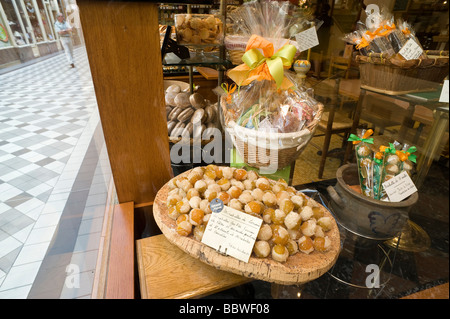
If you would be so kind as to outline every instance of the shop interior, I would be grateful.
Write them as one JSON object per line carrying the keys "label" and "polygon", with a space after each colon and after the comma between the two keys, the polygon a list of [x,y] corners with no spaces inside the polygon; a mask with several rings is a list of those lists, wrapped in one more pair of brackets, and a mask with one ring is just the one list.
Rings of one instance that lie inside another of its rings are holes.
{"label": "shop interior", "polygon": [[[213,156],[206,140],[200,144],[201,161],[176,162],[182,136],[168,133],[183,123],[168,125],[179,113],[173,114],[173,108],[155,108],[154,104],[167,106],[167,88],[181,80],[184,90],[201,94],[211,106],[221,100],[212,93],[224,83],[232,84],[226,72],[240,63],[232,49],[223,44],[211,49],[189,43],[185,47],[177,45],[187,40],[180,35],[183,22],[177,21],[180,14],[214,13],[226,16],[223,30],[232,35],[233,27],[228,19],[242,3],[235,1],[226,4],[222,1],[212,4],[139,4],[120,7],[120,22],[102,24],[101,32],[96,23],[101,11],[102,19],[117,18],[117,8],[113,5],[106,8],[102,2],[79,1],[83,29],[90,29],[89,35],[84,35],[93,74],[105,138],[108,148],[118,199],[111,228],[110,252],[104,297],[163,298],[213,298],[222,296],[268,298],[403,298],[423,290],[427,284],[432,286],[430,298],[447,282],[423,273],[422,264],[429,264],[429,258],[437,258],[436,268],[448,268],[448,251],[441,254],[438,242],[448,243],[448,231],[436,225],[448,224],[448,206],[436,202],[432,197],[445,198],[448,194],[448,166],[448,104],[436,104],[444,76],[427,95],[413,96],[414,92],[378,90],[362,83],[358,50],[343,41],[344,35],[352,31],[359,20],[366,20],[364,9],[368,4],[359,1],[299,2],[294,12],[305,25],[296,25],[295,33],[321,22],[317,34],[320,44],[299,54],[298,60],[308,60],[311,66],[305,77],[298,78],[317,100],[324,104],[324,113],[309,144],[285,171],[279,170],[274,174],[284,174],[286,181],[297,189],[319,189],[318,199],[326,201],[328,187],[336,184],[336,173],[344,164],[356,161],[353,144],[346,142],[350,133],[362,129],[372,129],[377,143],[388,143],[401,138],[404,144],[415,145],[421,154],[415,177],[420,199],[411,210],[403,238],[397,236],[385,241],[345,232],[345,247],[331,271],[318,279],[297,285],[278,284],[221,271],[204,264],[212,261],[197,255],[193,258],[173,245],[156,217],[160,210],[160,190],[170,179],[198,166],[206,166],[204,153],[215,159],[218,165],[241,167],[232,145],[221,154],[225,159]],[[396,18],[404,18],[411,22],[425,51],[448,59],[448,2],[384,1],[379,6],[386,6]],[[389,277],[378,289],[367,289],[355,271],[371,262],[372,257]],[[196,274],[196,280],[185,287],[173,284],[179,275],[170,271],[156,274],[166,261],[174,264],[170,267],[181,267],[183,276]],[[105,32],[105,24],[110,32],[130,32],[130,37],[106,39],[98,43],[98,35]],[[127,20],[133,15],[133,22],[158,18],[159,24],[133,31],[135,24]],[[140,31],[147,35],[146,44],[138,43],[131,33]],[[127,95],[112,94],[110,87],[127,87]],[[144,66],[142,60],[149,64],[162,64],[162,71]],[[189,138],[191,155],[195,158],[196,145]],[[155,112],[144,111],[143,101],[154,108]],[[104,56],[105,49],[123,57]],[[412,264],[410,271],[401,270],[405,264]],[[424,256],[431,246],[436,254]],[[449,277],[440,270],[433,274],[437,276]],[[157,39],[152,32],[157,26],[160,31]],[[438,213],[431,218],[428,213],[431,209]],[[424,284],[414,278],[427,277]],[[136,240],[136,254],[130,249]],[[125,145],[128,140],[133,140],[133,145]],[[436,21],[432,26],[424,21]],[[156,89],[148,93],[148,87]]]}
{"label": "shop interior", "polygon": [[[273,16],[261,10],[267,24],[283,31],[275,55],[280,52],[284,77],[272,76],[270,89],[259,88],[268,106],[255,112],[245,119],[238,109],[252,100],[251,89],[257,80],[237,86],[233,72],[241,67],[245,71],[244,82],[254,69],[266,65],[269,73],[272,59],[261,54],[267,47],[262,47],[252,67],[248,67],[246,51],[249,39],[248,31],[255,28],[243,9],[260,0],[211,0],[125,1],[77,0],[80,22],[75,41],[79,45],[85,45],[114,184],[102,231],[104,238],[92,298],[111,299],[433,299],[448,298],[449,137],[448,116],[449,3],[443,0],[303,0],[275,1],[280,17],[290,17],[285,26],[277,25]],[[199,169],[204,173],[213,169],[216,182],[224,168],[257,172],[305,199],[310,198],[326,217],[330,216],[336,223],[329,232],[331,247],[323,253],[295,253],[301,262],[295,265],[252,257],[245,263],[201,243],[191,235],[181,236],[175,230],[175,221],[168,217],[168,193],[177,187],[178,180]],[[403,145],[408,160],[413,159],[412,168],[405,174],[417,190],[397,203],[364,197],[361,156],[358,149],[369,142],[373,161],[377,151],[393,149],[393,144]],[[303,120],[297,124],[304,136],[289,129],[283,114],[283,126],[276,131],[271,127],[261,133],[268,140],[278,139],[273,149],[248,144],[255,129],[282,109],[276,97],[286,79],[294,83],[296,96],[302,97]],[[371,44],[364,46],[350,36],[372,21],[374,5],[396,25],[393,29],[400,30],[400,21],[409,23],[400,33],[406,38],[395,54],[388,56],[383,50],[366,53]],[[16,47],[44,39],[56,48],[51,28],[46,35],[34,33],[24,36],[12,29]],[[421,52],[413,58],[406,58],[399,53],[408,40],[414,42]],[[209,27],[205,37],[187,19],[196,19]],[[276,169],[264,170],[274,148],[276,153]],[[292,54],[288,60],[281,49],[290,45]],[[403,61],[394,65],[393,55]],[[360,226],[361,219],[370,226]],[[19,52],[23,47],[8,52]]]}

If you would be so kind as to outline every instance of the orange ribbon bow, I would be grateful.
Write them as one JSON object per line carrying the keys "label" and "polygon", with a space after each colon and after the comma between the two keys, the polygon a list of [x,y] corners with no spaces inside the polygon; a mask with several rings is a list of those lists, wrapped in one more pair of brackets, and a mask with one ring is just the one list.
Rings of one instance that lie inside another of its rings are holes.
{"label": "orange ribbon bow", "polygon": [[406,161],[411,154],[407,152],[403,152],[399,150],[398,151],[397,149],[396,154],[402,162]]}
{"label": "orange ribbon bow", "polygon": [[[274,75],[274,68],[271,69],[272,61],[273,58],[280,57],[279,71],[290,68],[296,48],[290,44],[286,44],[279,49],[278,51],[274,52],[274,44],[258,35],[252,35],[247,44],[243,59],[244,63],[228,71],[227,75],[239,86],[245,86],[256,80],[258,81],[267,80],[271,81],[275,80],[279,89],[286,90],[294,85],[293,83],[279,72],[277,72],[277,76]],[[262,55],[256,51],[262,50]]]}
{"label": "orange ribbon bow", "polygon": [[406,36],[409,36],[411,34],[411,30],[410,32],[409,28],[404,28],[406,29],[402,29],[402,33]]}

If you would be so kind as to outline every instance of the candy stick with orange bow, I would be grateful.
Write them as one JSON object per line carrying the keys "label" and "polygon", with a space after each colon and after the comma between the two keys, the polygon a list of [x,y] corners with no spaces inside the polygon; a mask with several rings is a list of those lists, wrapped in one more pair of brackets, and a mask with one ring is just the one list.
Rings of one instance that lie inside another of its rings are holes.
{"label": "candy stick with orange bow", "polygon": [[394,143],[389,143],[389,146],[380,146],[380,152],[384,153],[383,168],[382,173],[379,190],[379,194],[377,199],[384,200],[388,200],[388,197],[383,187],[383,183],[394,177],[400,173],[402,169],[401,168],[401,161],[398,155],[399,148],[401,147],[400,143],[396,141],[392,142]]}
{"label": "candy stick with orange bow", "polygon": [[355,149],[358,167],[358,171],[360,183],[361,190],[362,194],[369,197],[373,197],[373,153],[371,148],[368,144],[373,144],[373,138],[368,138],[373,134],[373,130],[369,129],[370,130],[362,130],[359,137],[351,133],[348,140],[355,144]]}
{"label": "candy stick with orange bow", "polygon": [[373,162],[373,195],[374,199],[379,199],[381,194],[382,187],[381,183],[384,164],[383,166],[384,160],[384,153],[382,150],[385,146],[381,146],[378,152],[375,152]]}
{"label": "candy stick with orange bow", "polygon": [[414,166],[413,162],[414,163],[416,163],[417,156],[415,154],[411,154],[417,151],[417,148],[414,146],[408,147],[410,146],[406,143],[403,147],[402,151],[398,151],[397,155],[398,155],[401,161],[401,165],[402,171],[406,171],[411,177]]}

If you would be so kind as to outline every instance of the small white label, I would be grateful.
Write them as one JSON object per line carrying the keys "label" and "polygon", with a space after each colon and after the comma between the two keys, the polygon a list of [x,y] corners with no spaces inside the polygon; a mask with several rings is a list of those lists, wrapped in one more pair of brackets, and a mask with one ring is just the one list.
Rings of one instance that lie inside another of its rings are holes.
{"label": "small white label", "polygon": [[223,211],[216,213],[212,213],[202,238],[202,243],[216,250],[220,253],[228,255],[238,259],[244,262],[248,262],[255,242],[262,223],[262,219],[250,215],[226,206],[224,206]]}
{"label": "small white label", "polygon": [[382,184],[391,202],[399,202],[403,200],[417,191],[417,189],[413,182],[405,170],[403,172],[391,179],[387,181]]}
{"label": "small white label", "polygon": [[439,102],[448,103],[449,103],[449,80],[445,80],[443,86],[440,97]]}
{"label": "small white label", "polygon": [[411,38],[405,44],[399,52],[406,60],[418,59],[422,54],[423,53],[423,49],[419,46],[415,40]]}
{"label": "small white label", "polygon": [[316,28],[314,26],[306,30],[295,35],[297,44],[298,44],[299,50],[300,52],[305,51],[315,46],[319,45],[319,40],[318,40]]}

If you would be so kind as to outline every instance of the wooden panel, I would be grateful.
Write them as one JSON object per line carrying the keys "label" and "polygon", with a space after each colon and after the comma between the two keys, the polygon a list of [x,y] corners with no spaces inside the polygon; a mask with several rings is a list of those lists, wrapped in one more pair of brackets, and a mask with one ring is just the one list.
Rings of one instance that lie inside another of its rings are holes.
{"label": "wooden panel", "polygon": [[169,242],[164,235],[158,235],[147,238],[138,240],[136,244],[137,256],[141,289],[141,297],[144,299],[175,299],[198,298],[240,285],[250,281],[250,279],[234,274],[215,269],[190,256]]}
{"label": "wooden panel", "polygon": [[133,202],[120,204],[115,206],[113,216],[108,267],[105,298],[108,299],[134,299],[134,211],[134,206]]}
{"label": "wooden panel", "polygon": [[158,5],[146,2],[127,2],[79,0],[80,16],[104,134],[119,202],[133,201],[138,204],[152,201],[160,187],[169,180],[172,174],[167,133],[158,25]]}
{"label": "wooden panel", "polygon": [[211,68],[205,67],[198,67],[196,68],[199,73],[208,80],[218,80],[219,72],[216,70]]}

